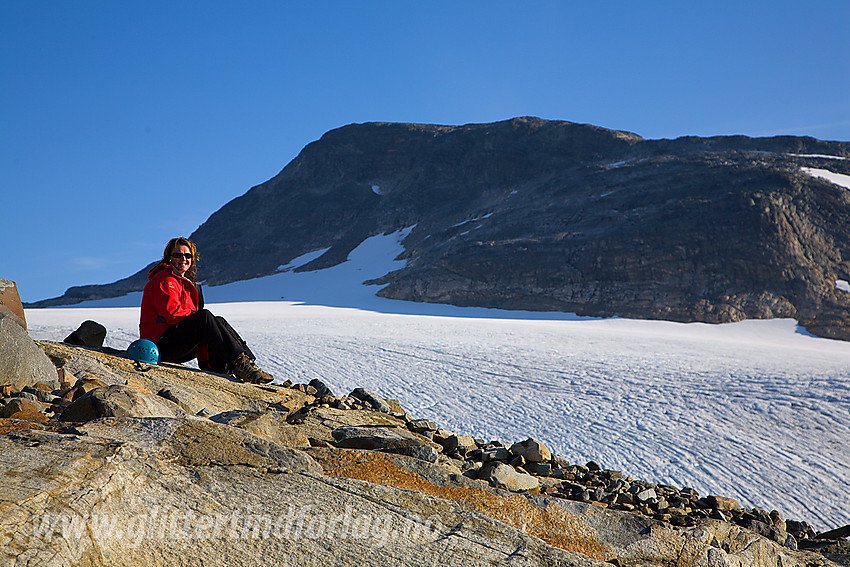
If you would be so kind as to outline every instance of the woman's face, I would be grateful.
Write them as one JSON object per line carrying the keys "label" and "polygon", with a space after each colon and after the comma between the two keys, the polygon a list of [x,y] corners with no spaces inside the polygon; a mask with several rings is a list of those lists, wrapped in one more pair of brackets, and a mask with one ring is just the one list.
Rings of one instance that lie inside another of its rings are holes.
{"label": "woman's face", "polygon": [[191,266],[192,260],[192,255],[189,247],[185,245],[176,245],[173,251],[170,260],[172,266],[177,273],[182,276],[188,271]]}

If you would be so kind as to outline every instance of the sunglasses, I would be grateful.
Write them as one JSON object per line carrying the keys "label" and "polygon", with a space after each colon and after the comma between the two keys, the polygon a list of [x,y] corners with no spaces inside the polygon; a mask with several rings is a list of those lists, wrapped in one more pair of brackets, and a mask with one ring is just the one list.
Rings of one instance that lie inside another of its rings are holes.
{"label": "sunglasses", "polygon": [[189,260],[191,260],[193,256],[192,255],[191,253],[173,253],[172,252],[171,257],[176,259],[183,258]]}

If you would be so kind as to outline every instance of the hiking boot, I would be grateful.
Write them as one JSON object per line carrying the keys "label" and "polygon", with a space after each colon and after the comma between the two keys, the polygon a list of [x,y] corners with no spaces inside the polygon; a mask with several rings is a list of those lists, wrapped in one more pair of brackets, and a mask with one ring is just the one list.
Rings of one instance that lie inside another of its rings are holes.
{"label": "hiking boot", "polygon": [[233,364],[233,375],[244,382],[259,384],[265,384],[273,381],[273,377],[269,374],[263,371],[243,352],[237,358]]}

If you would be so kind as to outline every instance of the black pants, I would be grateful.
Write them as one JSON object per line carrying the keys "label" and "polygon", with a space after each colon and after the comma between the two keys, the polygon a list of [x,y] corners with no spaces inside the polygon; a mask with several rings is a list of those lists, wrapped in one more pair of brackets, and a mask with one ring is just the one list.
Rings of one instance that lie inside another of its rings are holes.
{"label": "black pants", "polygon": [[227,373],[238,355],[249,350],[244,342],[223,317],[215,317],[209,310],[203,309],[182,319],[163,334],[157,343],[161,360],[167,362],[182,363],[197,357],[197,347],[205,346],[209,355],[209,361],[198,361],[203,369]]}

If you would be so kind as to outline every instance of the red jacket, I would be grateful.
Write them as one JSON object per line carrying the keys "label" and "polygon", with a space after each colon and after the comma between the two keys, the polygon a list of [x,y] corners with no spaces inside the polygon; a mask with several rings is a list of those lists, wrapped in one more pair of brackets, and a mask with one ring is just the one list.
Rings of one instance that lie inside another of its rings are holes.
{"label": "red jacket", "polygon": [[149,282],[145,285],[142,298],[139,329],[141,338],[157,342],[163,333],[181,319],[201,309],[200,295],[196,286],[189,279],[178,275],[172,270],[167,267],[160,265],[149,271]]}

